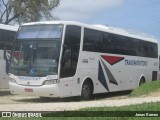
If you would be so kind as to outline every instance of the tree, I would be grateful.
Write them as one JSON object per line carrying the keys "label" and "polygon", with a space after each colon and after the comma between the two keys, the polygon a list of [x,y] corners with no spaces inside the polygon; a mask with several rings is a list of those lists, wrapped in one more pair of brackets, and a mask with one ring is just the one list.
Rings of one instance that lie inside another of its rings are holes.
{"label": "tree", "polygon": [[20,24],[26,22],[33,22],[43,20],[54,20],[58,18],[54,17],[53,17],[51,13],[54,8],[58,7],[60,0],[0,0],[0,23],[5,24],[10,24],[12,22],[18,22]]}

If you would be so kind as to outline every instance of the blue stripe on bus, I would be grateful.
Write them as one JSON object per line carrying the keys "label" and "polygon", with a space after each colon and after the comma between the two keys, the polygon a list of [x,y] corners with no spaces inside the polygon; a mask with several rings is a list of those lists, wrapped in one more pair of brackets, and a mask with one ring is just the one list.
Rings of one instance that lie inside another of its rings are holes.
{"label": "blue stripe on bus", "polygon": [[102,60],[101,60],[104,67],[105,71],[106,72],[110,83],[117,85],[118,85],[118,84],[116,80],[111,72]]}
{"label": "blue stripe on bus", "polygon": [[99,61],[99,68],[98,75],[98,79],[103,86],[104,86],[107,91],[109,91],[109,90],[106,79],[105,78],[104,71],[103,73],[102,67]]}

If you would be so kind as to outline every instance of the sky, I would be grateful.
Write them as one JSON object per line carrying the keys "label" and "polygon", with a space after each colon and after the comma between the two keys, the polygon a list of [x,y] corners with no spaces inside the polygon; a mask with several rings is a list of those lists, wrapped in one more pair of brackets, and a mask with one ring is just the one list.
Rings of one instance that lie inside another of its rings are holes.
{"label": "sky", "polygon": [[160,42],[160,0],[82,0],[61,0],[60,5],[60,6],[53,11],[53,15],[57,17],[61,20],[67,20],[76,21],[89,24],[98,24],[107,25],[111,27],[116,27],[125,29],[137,33],[145,35],[145,36],[157,38]]}

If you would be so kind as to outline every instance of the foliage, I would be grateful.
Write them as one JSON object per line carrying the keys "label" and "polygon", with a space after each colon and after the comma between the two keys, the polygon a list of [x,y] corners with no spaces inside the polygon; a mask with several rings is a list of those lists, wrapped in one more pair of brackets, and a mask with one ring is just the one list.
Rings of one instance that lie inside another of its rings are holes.
{"label": "foliage", "polygon": [[53,20],[58,18],[54,17],[53,17],[51,13],[54,8],[58,7],[60,0],[0,0],[0,23],[7,24],[9,24],[14,21],[14,22],[18,22],[20,24],[26,22],[33,22],[41,20]]}

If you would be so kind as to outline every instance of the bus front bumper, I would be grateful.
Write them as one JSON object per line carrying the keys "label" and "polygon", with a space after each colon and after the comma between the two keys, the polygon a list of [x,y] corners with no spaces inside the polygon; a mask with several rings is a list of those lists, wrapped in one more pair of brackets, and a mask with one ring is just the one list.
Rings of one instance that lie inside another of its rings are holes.
{"label": "bus front bumper", "polygon": [[58,84],[45,85],[41,86],[25,86],[19,85],[15,83],[9,82],[10,90],[11,94],[27,95],[32,96],[48,97],[60,97],[59,91],[58,88]]}

